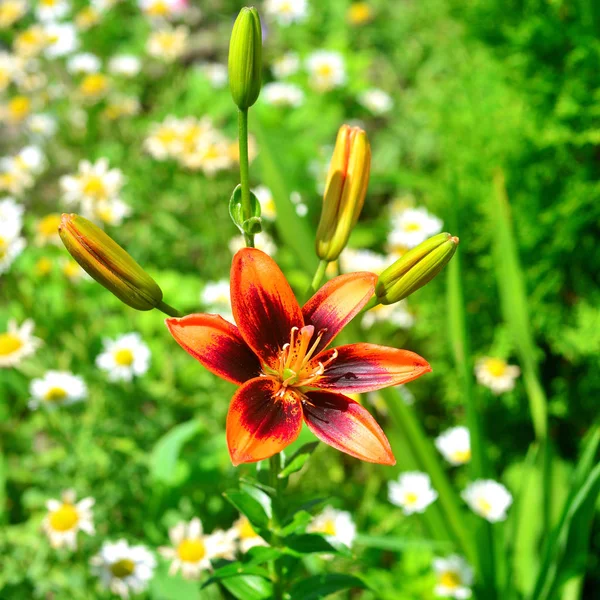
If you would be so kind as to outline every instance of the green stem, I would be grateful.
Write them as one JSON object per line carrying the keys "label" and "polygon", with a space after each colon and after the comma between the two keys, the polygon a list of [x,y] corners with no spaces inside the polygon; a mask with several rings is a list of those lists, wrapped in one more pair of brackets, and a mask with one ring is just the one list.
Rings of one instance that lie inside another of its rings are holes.
{"label": "green stem", "polygon": [[172,317],[180,317],[184,315],[179,311],[173,307],[169,305],[163,301],[162,301],[155,307],[159,310],[165,314]]}
{"label": "green stem", "polygon": [[[272,511],[272,530],[278,530],[280,524],[279,520],[280,496],[281,489],[279,475],[280,471],[281,459],[280,455],[276,454],[270,458],[269,467],[271,487],[275,490],[275,496],[273,500]],[[270,569],[273,582],[273,600],[283,600],[283,587],[284,583],[283,579],[282,566],[280,560],[275,559],[271,562]],[[280,545],[280,538],[274,532],[272,542],[275,547]]]}
{"label": "green stem", "polygon": [[376,295],[373,295],[371,299],[369,301],[363,308],[360,312],[360,314],[363,314],[369,310],[370,310],[380,304],[380,302]]}
{"label": "green stem", "polygon": [[324,260],[321,260],[318,266],[309,289],[310,293],[315,293],[319,288],[324,277],[327,268],[328,262]]}
{"label": "green stem", "polygon": [[[249,173],[248,133],[248,109],[238,111],[239,160],[241,187],[242,215],[242,221],[252,218],[252,212],[250,196]],[[244,233],[245,242],[247,247],[254,247],[254,237],[252,234]]]}

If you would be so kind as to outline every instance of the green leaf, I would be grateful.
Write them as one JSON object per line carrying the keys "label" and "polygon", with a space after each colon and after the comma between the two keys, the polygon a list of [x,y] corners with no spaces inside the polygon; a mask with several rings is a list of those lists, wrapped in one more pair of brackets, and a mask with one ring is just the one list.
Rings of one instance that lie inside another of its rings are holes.
{"label": "green leaf", "polygon": [[288,536],[284,539],[284,543],[288,551],[292,554],[298,555],[316,553],[330,553],[347,555],[351,555],[350,549],[343,544],[338,543],[319,534],[301,534]]}
{"label": "green leaf", "polygon": [[272,512],[271,499],[265,492],[254,486],[247,484],[242,484],[240,490],[229,490],[224,493],[225,498],[244,515],[245,515],[253,526],[258,529],[266,529],[272,517]]}
{"label": "green leaf", "polygon": [[317,600],[328,596],[338,591],[350,589],[367,589],[366,583],[357,577],[343,574],[332,573],[330,574],[323,574],[309,577],[295,584],[290,591],[290,600]]}
{"label": "green leaf", "polygon": [[248,219],[244,219],[242,208],[242,197],[241,186],[239,183],[234,190],[230,199],[229,206],[229,215],[241,234],[248,233],[256,234],[262,231],[261,218],[261,210],[260,203],[254,193],[250,190],[251,215]]}
{"label": "green leaf", "polygon": [[304,531],[307,525],[311,522],[313,518],[311,514],[307,511],[301,510],[302,511],[295,512],[290,522],[281,528],[280,535],[286,536],[295,533],[299,531]]}
{"label": "green leaf", "polygon": [[313,452],[318,447],[318,442],[311,442],[306,444],[305,444],[294,453],[282,471],[278,475],[279,478],[286,478],[291,474],[299,471],[308,460]]}
{"label": "green leaf", "polygon": [[273,591],[271,582],[261,577],[254,575],[244,575],[242,576],[226,579],[221,582],[224,587],[236,598],[240,600],[255,600],[272,599],[273,595]]}
{"label": "green leaf", "polygon": [[191,421],[177,425],[160,438],[153,448],[149,457],[150,471],[151,476],[154,481],[160,482],[170,485],[174,485],[177,481],[177,463],[183,446],[195,436],[203,429],[202,423],[196,419]]}

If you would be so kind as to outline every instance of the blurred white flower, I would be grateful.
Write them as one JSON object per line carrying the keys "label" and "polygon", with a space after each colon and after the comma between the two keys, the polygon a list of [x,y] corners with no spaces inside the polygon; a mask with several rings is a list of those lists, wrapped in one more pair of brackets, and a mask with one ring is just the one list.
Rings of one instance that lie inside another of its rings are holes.
{"label": "blurred white flower", "polygon": [[138,0],[139,7],[147,16],[159,19],[169,19],[181,15],[188,7],[188,0]]}
{"label": "blurred white flower", "polygon": [[66,22],[62,23],[48,23],[45,27],[44,31],[46,38],[46,43],[44,53],[49,58],[55,58],[65,56],[75,51],[79,45],[76,28],[73,23]]}
{"label": "blurred white flower", "polygon": [[303,104],[304,98],[304,93],[301,88],[294,84],[282,82],[273,82],[263,85],[261,97],[268,104],[283,107],[297,107]]}
{"label": "blurred white flower", "polygon": [[34,175],[39,175],[43,170],[46,165],[46,158],[44,153],[40,147],[35,145],[30,145],[21,149],[14,157],[18,167],[25,171]]}
{"label": "blurred white flower", "polygon": [[269,221],[275,220],[276,216],[276,208],[273,196],[271,190],[267,187],[263,185],[260,185],[252,190],[259,202],[261,207],[261,217]]}
{"label": "blurred white flower", "polygon": [[338,52],[322,50],[318,50],[310,54],[306,61],[306,66],[310,76],[310,84],[317,90],[321,92],[329,91],[344,84],[346,80],[345,64],[342,55]]}
{"label": "blurred white flower", "polygon": [[358,102],[376,116],[382,115],[390,111],[393,107],[393,101],[390,95],[384,91],[379,89],[370,89],[361,93],[358,97]]}
{"label": "blurred white flower", "polygon": [[12,367],[17,365],[25,358],[33,354],[42,343],[40,339],[33,336],[34,322],[30,319],[24,321],[20,327],[19,327],[14,319],[8,322],[7,331],[0,333],[0,368]]}
{"label": "blurred white flower", "polygon": [[477,361],[475,368],[475,373],[478,383],[492,390],[496,395],[514,390],[516,380],[520,375],[520,370],[518,366],[510,365],[503,359],[489,357],[485,357]]}
{"label": "blurred white flower", "polygon": [[7,192],[15,195],[19,195],[34,185],[35,181],[32,172],[24,168],[22,162],[18,160],[16,156],[4,157],[0,159],[0,192]]}
{"label": "blurred white flower", "polygon": [[[6,272],[10,267],[14,261],[21,253],[24,249],[26,245],[25,239],[17,235],[11,236],[3,233],[3,227],[0,223],[0,274]],[[2,355],[0,350],[0,364],[2,359]]]}
{"label": "blurred white flower", "polygon": [[67,406],[85,400],[87,396],[87,387],[84,381],[81,377],[65,371],[59,371],[49,370],[40,378],[33,379],[30,384],[30,393],[32,397],[28,405],[32,411],[42,406],[50,410],[54,410],[60,406]]}
{"label": "blurred white flower", "polygon": [[36,243],[42,246],[48,244],[61,245],[60,237],[58,233],[58,229],[61,217],[60,213],[51,213],[37,220],[35,228],[36,228]]}
{"label": "blurred white flower", "polygon": [[169,114],[162,122],[153,124],[149,134],[144,141],[144,147],[150,154],[154,158],[158,160],[165,160],[168,158],[173,158],[180,153],[184,145],[183,136],[183,126],[181,120]]}
{"label": "blurred white flower", "polygon": [[71,8],[70,3],[66,0],[38,0],[36,7],[36,17],[41,21],[50,22],[57,21],[67,15]]}
{"label": "blurred white flower", "polygon": [[382,255],[367,249],[363,249],[345,248],[340,256],[340,265],[343,272],[346,273],[365,271],[371,272],[379,275],[387,266],[387,261],[386,257]]}
{"label": "blurred white flower", "polygon": [[226,554],[233,559],[234,544],[230,543],[228,552],[224,547],[223,542],[225,538],[219,532],[215,535],[204,535],[200,519],[194,518],[188,523],[181,521],[169,530],[169,535],[172,546],[159,548],[160,555],[172,561],[169,571],[169,575],[175,575],[179,570],[185,579],[198,579],[202,572],[211,569],[211,559],[222,557]]}
{"label": "blurred white flower", "polygon": [[[272,256],[276,253],[277,247],[272,238],[264,231],[255,236],[255,247],[269,255]],[[243,236],[239,235],[231,239],[228,246],[232,254],[234,254],[239,250],[245,247],[245,242]]]}
{"label": "blurred white flower", "polygon": [[0,29],[5,29],[10,27],[22,18],[27,13],[28,7],[26,0],[2,0],[0,3]]}
{"label": "blurred white flower", "polygon": [[228,69],[226,65],[220,63],[208,62],[198,64],[200,70],[206,77],[214,88],[219,89],[224,87],[227,85],[228,77]]}
{"label": "blurred white flower", "polygon": [[249,521],[244,515],[241,515],[233,524],[231,529],[227,532],[233,540],[237,540],[241,552],[244,553],[248,552],[252,548],[258,546],[268,546],[267,542],[260,536],[256,533]]}
{"label": "blurred white flower", "polygon": [[232,158],[230,152],[230,143],[220,132],[214,129],[211,129],[184,143],[182,151],[179,158],[184,166],[190,169],[196,170],[201,169],[205,175],[212,177],[219,171],[230,168],[232,164]]}
{"label": "blurred white flower", "polygon": [[512,503],[512,496],[505,486],[493,480],[476,480],[467,486],[461,495],[472,511],[490,522],[497,522],[505,520],[507,511]]}
{"label": "blurred white flower", "polygon": [[101,60],[94,54],[87,52],[83,52],[74,55],[67,60],[67,69],[70,73],[75,75],[95,73],[99,71],[101,67]]}
{"label": "blurred white flower", "polygon": [[407,208],[392,216],[392,230],[388,237],[388,244],[390,247],[390,252],[397,252],[401,249],[410,249],[415,247],[430,237],[441,232],[443,223],[440,219],[432,215],[424,208]]}
{"label": "blurred white flower", "polygon": [[152,32],[149,37],[146,48],[150,56],[157,58],[166,62],[173,62],[185,52],[187,46],[189,34],[189,29],[182,25],[177,27],[165,27]]}
{"label": "blurred white flower", "polygon": [[403,508],[404,514],[409,515],[415,513],[423,513],[429,505],[437,499],[438,494],[431,486],[430,476],[425,473],[416,471],[401,473],[397,481],[391,481],[388,485],[388,493],[389,501],[395,505]]}
{"label": "blurred white flower", "polygon": [[105,224],[113,226],[120,225],[123,221],[124,218],[128,217],[131,213],[131,207],[127,204],[118,198],[112,198],[110,199],[99,200],[93,207],[93,215],[90,215],[94,220],[99,221]]}
{"label": "blurred white flower", "polygon": [[435,439],[435,444],[438,450],[449,463],[453,465],[461,465],[469,462],[471,458],[470,434],[468,429],[463,426],[458,426],[446,430]]}
{"label": "blurred white flower", "polygon": [[337,510],[328,505],[322,512],[315,516],[307,528],[307,532],[320,533],[335,542],[343,544],[348,547],[351,547],[356,536],[356,527],[349,512]]}
{"label": "blurred white flower", "polygon": [[108,63],[108,70],[111,74],[126,77],[134,77],[139,74],[141,67],[141,61],[137,56],[130,54],[123,54],[121,55],[116,55],[111,58]]}
{"label": "blurred white flower", "polygon": [[30,115],[32,108],[32,100],[28,96],[22,95],[11,96],[7,101],[0,104],[0,122],[5,122],[11,125],[18,126],[25,122]]}
{"label": "blurred white flower", "polygon": [[34,24],[17,34],[13,40],[13,50],[18,57],[29,58],[39,55],[44,49],[48,42],[48,36],[46,30],[42,25]]}
{"label": "blurred white flower", "polygon": [[141,545],[131,546],[123,539],[116,542],[104,542],[99,553],[90,560],[93,572],[99,577],[104,587],[122,598],[129,598],[131,592],[140,593],[147,589],[149,582],[153,576],[156,565],[156,560],[154,556],[146,547]]}
{"label": "blurred white flower", "polygon": [[208,310],[213,311],[230,322],[234,322],[232,312],[230,298],[230,288],[229,281],[224,279],[219,281],[206,283],[201,293],[200,298],[202,304],[206,306]]}
{"label": "blurred white flower", "polygon": [[9,86],[16,79],[17,75],[22,69],[21,65],[22,61],[17,57],[5,51],[0,51],[0,92],[4,92]]}
{"label": "blurred white flower", "polygon": [[284,79],[297,73],[300,68],[300,59],[297,53],[293,52],[288,52],[274,60],[271,66],[272,73],[276,79]]}
{"label": "blurred white flower", "polygon": [[27,126],[33,137],[46,138],[52,137],[56,133],[58,126],[55,118],[48,114],[42,113],[32,114],[28,119]]}
{"label": "blurred white flower", "polygon": [[433,566],[437,579],[437,583],[434,589],[434,594],[441,597],[448,597],[463,600],[471,598],[472,594],[471,588],[474,578],[474,572],[471,566],[461,557],[457,555],[451,555],[446,558],[435,558],[433,561]]}
{"label": "blurred white flower", "polygon": [[105,339],[103,343],[103,351],[96,359],[96,365],[102,370],[106,371],[110,381],[131,381],[134,376],[141,376],[149,370],[151,353],[148,347],[142,340],[141,336],[137,333],[130,333],[121,336],[114,340]]}
{"label": "blurred white flower", "polygon": [[44,519],[42,526],[53,548],[66,547],[74,551],[77,546],[77,535],[80,530],[89,535],[94,535],[95,531],[93,521],[92,508],[95,502],[93,498],[88,497],[76,502],[76,494],[74,490],[70,489],[63,492],[60,500],[51,499],[46,502],[48,513]]}
{"label": "blurred white flower", "polygon": [[6,235],[10,234],[12,236],[18,234],[21,230],[23,222],[24,207],[13,198],[8,196],[0,199],[0,225],[1,229]]}
{"label": "blurred white flower", "polygon": [[407,303],[404,300],[390,305],[380,304],[365,312],[362,321],[364,327],[369,328],[378,322],[387,322],[401,329],[409,329],[414,326],[415,321],[415,317],[408,309]]}
{"label": "blurred white flower", "polygon": [[306,19],[308,12],[308,5],[307,0],[265,0],[263,11],[269,16],[274,18],[279,24],[287,26],[295,22],[300,22]]}

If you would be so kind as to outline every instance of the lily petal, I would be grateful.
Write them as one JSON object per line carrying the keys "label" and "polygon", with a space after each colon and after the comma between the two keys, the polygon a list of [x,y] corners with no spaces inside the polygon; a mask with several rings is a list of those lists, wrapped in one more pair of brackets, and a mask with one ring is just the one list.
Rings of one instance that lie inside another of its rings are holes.
{"label": "lily petal", "polygon": [[268,458],[281,451],[296,439],[300,432],[302,424],[302,408],[298,396],[291,391],[280,397],[276,396],[280,385],[271,379],[261,377],[250,380],[240,387],[232,399],[227,417],[226,436],[231,460],[234,466],[244,463],[254,462]]}
{"label": "lily petal", "polygon": [[304,419],[308,427],[320,440],[337,449],[359,459],[369,462],[388,465],[392,465],[396,462],[385,434],[370,413],[358,403],[343,395],[334,393],[317,391],[306,393],[307,400],[303,401],[303,409]]}
{"label": "lily petal", "polygon": [[279,352],[282,346],[289,342],[292,327],[302,328],[304,324],[301,310],[290,286],[275,261],[262,251],[252,248],[244,248],[234,255],[231,271],[231,295],[232,311],[241,334],[246,342],[259,357],[270,366],[276,366]]}
{"label": "lily petal", "polygon": [[192,314],[181,318],[168,318],[165,322],[171,334],[180,346],[209,370],[220,377],[236,384],[241,384],[248,380],[258,376],[260,372],[260,362],[248,346],[235,326],[218,315],[208,314]]}
{"label": "lily petal", "polygon": [[324,285],[304,306],[302,310],[306,324],[314,325],[316,333],[322,330],[326,330],[315,352],[319,352],[325,349],[328,345],[343,328],[367,303],[373,294],[377,280],[377,275],[366,272],[356,272],[335,277]]}
{"label": "lily petal", "polygon": [[419,355],[410,351],[366,343],[356,343],[327,350],[313,360],[314,367],[318,367],[318,362],[324,363],[337,352],[337,357],[327,365],[324,373],[313,385],[320,389],[328,389],[346,393],[359,393],[372,391],[409,382],[432,370],[429,363]]}

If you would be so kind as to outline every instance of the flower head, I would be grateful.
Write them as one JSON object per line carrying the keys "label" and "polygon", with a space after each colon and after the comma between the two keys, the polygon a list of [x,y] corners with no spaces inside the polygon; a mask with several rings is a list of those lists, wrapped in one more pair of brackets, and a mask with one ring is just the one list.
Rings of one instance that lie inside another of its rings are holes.
{"label": "flower head", "polygon": [[397,481],[393,481],[389,483],[389,498],[390,502],[403,508],[405,514],[408,515],[415,513],[423,513],[427,507],[437,499],[438,495],[436,491],[431,487],[431,482],[430,478],[426,473],[418,472],[405,472],[400,475]]}
{"label": "flower head", "polygon": [[372,89],[366,90],[359,95],[358,102],[373,114],[378,116],[389,112],[393,106],[393,101],[389,94],[382,90],[374,88]]}
{"label": "flower head", "polygon": [[446,558],[435,558],[433,562],[433,568],[437,577],[437,582],[434,592],[437,596],[454,598],[459,600],[463,600],[472,597],[472,592],[470,588],[473,584],[474,574],[472,567],[461,557],[457,555],[451,555]]}
{"label": "flower head", "polygon": [[492,390],[493,393],[497,395],[514,390],[515,385],[515,380],[520,376],[520,370],[518,366],[510,365],[503,359],[488,357],[478,360],[475,367],[475,372],[478,383]]}
{"label": "flower head", "polygon": [[327,349],[334,338],[368,301],[373,293],[377,276],[370,273],[357,273],[340,276],[328,282],[301,309],[286,279],[274,261],[260,250],[245,247],[234,256],[230,277],[232,310],[237,327],[216,315],[196,314],[165,320],[170,332],[181,346],[213,373],[240,386],[232,399],[227,419],[227,440],[231,459],[234,465],[262,460],[280,452],[298,437],[303,420],[312,432],[324,442],[359,459],[382,464],[395,464],[386,436],[372,417],[360,404],[342,394],[366,392],[410,381],[429,371],[428,362],[412,352],[363,343]]}
{"label": "flower head", "polygon": [[512,496],[505,486],[493,480],[476,480],[467,486],[461,495],[473,512],[491,522],[497,522],[505,520],[507,511],[512,503]]}
{"label": "flower head", "polygon": [[325,92],[341,86],[346,82],[346,76],[344,60],[341,54],[332,51],[318,50],[309,55],[306,62],[307,69],[311,77],[311,85],[318,91]]}
{"label": "flower head", "polygon": [[469,431],[466,427],[461,426],[451,428],[439,435],[435,440],[436,447],[448,462],[453,465],[461,465],[469,462],[471,458],[470,436]]}
{"label": "flower head", "polygon": [[33,410],[43,406],[51,411],[61,406],[65,406],[82,401],[87,397],[87,386],[82,378],[65,371],[58,371],[50,370],[45,373],[43,377],[32,380],[30,387],[30,393],[32,397],[28,407]]}
{"label": "flower head", "polygon": [[315,516],[307,528],[307,532],[317,533],[321,533],[331,540],[346,545],[344,546],[351,547],[356,536],[356,527],[349,512],[338,510],[328,505],[322,512]]}
{"label": "flower head", "polygon": [[9,321],[7,331],[0,333],[0,368],[17,366],[24,358],[35,353],[42,341],[32,335],[34,327],[34,323],[31,319],[27,319],[19,328],[15,320]]}
{"label": "flower head", "polygon": [[267,542],[254,530],[247,517],[242,514],[233,524],[232,528],[228,532],[234,540],[238,542],[241,553],[246,553],[252,548],[258,546],[268,546]]}
{"label": "flower head", "polygon": [[76,495],[74,490],[65,490],[61,496],[61,500],[51,499],[46,502],[48,513],[43,522],[43,527],[53,548],[67,547],[72,550],[76,549],[77,543],[77,534],[80,530],[89,535],[94,535],[95,531],[93,523],[92,508],[95,502],[93,498],[88,497],[76,502]]}
{"label": "flower head", "polygon": [[104,340],[104,345],[103,352],[96,358],[96,365],[101,369],[107,372],[108,376],[111,381],[131,381],[134,376],[140,376],[148,371],[151,353],[148,347],[142,340],[139,334],[135,333],[130,333],[121,336],[115,340]]}
{"label": "flower head", "polygon": [[417,246],[428,238],[441,232],[443,224],[441,220],[430,214],[425,208],[406,208],[392,217],[392,230],[388,238],[388,244],[391,253],[397,253]]}
{"label": "flower head", "polygon": [[294,84],[283,82],[272,82],[264,85],[263,90],[263,100],[268,104],[280,107],[296,107],[301,106],[304,100],[304,93],[301,88]]}
{"label": "flower head", "polygon": [[173,62],[183,54],[187,48],[189,33],[189,29],[182,25],[177,27],[163,27],[151,33],[147,43],[147,51],[150,56],[157,58],[166,62]]}
{"label": "flower head", "polygon": [[116,542],[105,542],[99,553],[90,560],[93,570],[100,578],[103,585],[113,593],[124,598],[129,598],[130,592],[139,593],[146,589],[156,566],[155,556],[143,545],[131,546],[123,539]]}
{"label": "flower head", "polygon": [[266,0],[264,4],[264,9],[265,13],[276,20],[280,25],[287,26],[295,22],[300,22],[306,19],[308,12],[308,5],[307,0]]}

